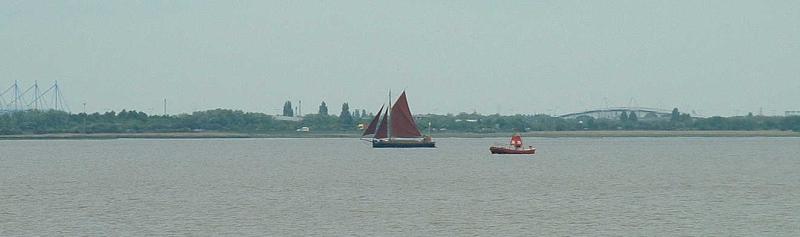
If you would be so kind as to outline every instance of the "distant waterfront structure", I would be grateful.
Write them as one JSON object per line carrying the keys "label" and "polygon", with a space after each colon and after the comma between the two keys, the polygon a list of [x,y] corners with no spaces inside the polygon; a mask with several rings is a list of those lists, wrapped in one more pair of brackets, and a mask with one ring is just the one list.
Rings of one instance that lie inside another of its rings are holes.
{"label": "distant waterfront structure", "polygon": [[571,113],[558,116],[559,117],[567,119],[574,119],[585,116],[592,117],[596,119],[608,119],[615,120],[620,119],[622,114],[628,115],[632,113],[637,114],[637,120],[669,120],[671,115],[671,110],[653,108],[635,107],[613,107],[611,108],[607,108],[583,111],[584,112]]}
{"label": "distant waterfront structure", "polygon": [[294,114],[292,116],[298,117],[302,117],[302,101],[300,100],[298,100],[298,102],[297,106],[294,107]]}
{"label": "distant waterfront structure", "polygon": [[785,111],[785,116],[800,116],[800,111]]}
{"label": "distant waterfront structure", "polygon": [[274,119],[280,121],[288,121],[299,122],[303,120],[303,118],[302,117],[288,116],[283,116],[277,115],[279,116],[273,116]]}
{"label": "distant waterfront structure", "polygon": [[17,111],[36,110],[56,110],[70,112],[70,110],[64,98],[62,90],[57,81],[53,81],[53,85],[43,90],[39,87],[38,81],[34,81],[33,85],[26,88],[21,86],[21,85],[17,80],[12,85],[6,89],[0,92],[0,113],[5,113]]}

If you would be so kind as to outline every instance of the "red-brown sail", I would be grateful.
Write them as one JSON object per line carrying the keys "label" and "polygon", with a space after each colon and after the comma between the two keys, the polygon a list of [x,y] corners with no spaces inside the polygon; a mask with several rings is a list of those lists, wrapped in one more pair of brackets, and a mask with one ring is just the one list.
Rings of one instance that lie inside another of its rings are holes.
{"label": "red-brown sail", "polygon": [[383,116],[375,134],[374,138],[377,139],[383,139],[388,137],[388,126],[386,116]]}
{"label": "red-brown sail", "polygon": [[394,104],[391,109],[391,133],[392,137],[403,138],[416,138],[423,137],[417,127],[409,108],[405,93],[404,91]]}
{"label": "red-brown sail", "polygon": [[382,106],[379,110],[377,115],[375,117],[370,123],[362,135],[363,136],[375,134],[376,129],[382,113],[384,109],[384,106]]}

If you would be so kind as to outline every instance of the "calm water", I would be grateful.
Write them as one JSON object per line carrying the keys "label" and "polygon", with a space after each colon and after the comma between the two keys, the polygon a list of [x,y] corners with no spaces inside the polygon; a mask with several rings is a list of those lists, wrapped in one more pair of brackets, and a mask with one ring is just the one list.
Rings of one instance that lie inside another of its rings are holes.
{"label": "calm water", "polygon": [[441,236],[622,235],[626,236],[679,235],[710,236],[800,236],[800,138],[587,138],[541,139],[527,138],[526,142],[540,148],[536,156],[491,156],[487,146],[506,139],[438,139],[439,149],[374,150],[362,142],[351,139],[128,140],[46,141],[0,141],[0,236],[35,235],[90,235],[143,235],[368,236]]}

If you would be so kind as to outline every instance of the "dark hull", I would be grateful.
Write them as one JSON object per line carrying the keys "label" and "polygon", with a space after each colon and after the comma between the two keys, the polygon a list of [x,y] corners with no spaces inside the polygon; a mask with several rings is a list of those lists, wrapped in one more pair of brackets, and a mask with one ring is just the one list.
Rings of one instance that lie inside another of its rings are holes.
{"label": "dark hull", "polygon": [[393,141],[389,142],[384,141],[384,142],[372,142],[373,148],[435,148],[435,142],[427,142],[407,141],[397,142]]}
{"label": "dark hull", "polygon": [[495,146],[489,148],[492,154],[535,154],[536,149],[535,148],[523,149],[516,149],[504,147],[493,147]]}

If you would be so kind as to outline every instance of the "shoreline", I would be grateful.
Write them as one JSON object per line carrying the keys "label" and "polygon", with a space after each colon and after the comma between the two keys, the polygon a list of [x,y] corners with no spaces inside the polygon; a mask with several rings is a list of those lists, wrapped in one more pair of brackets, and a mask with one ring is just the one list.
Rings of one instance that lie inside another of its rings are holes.
{"label": "shoreline", "polygon": [[[0,140],[93,140],[116,139],[215,139],[238,138],[360,138],[358,133],[325,132],[315,133],[262,133],[256,134],[228,132],[171,132],[167,133],[104,133],[82,134],[78,133],[44,134],[0,135]],[[760,131],[540,131],[519,133],[524,137],[559,138],[632,137],[800,137],[800,132],[771,130],[762,130]],[[433,133],[434,138],[484,138],[507,137],[512,133]]]}

